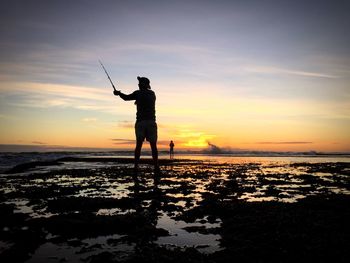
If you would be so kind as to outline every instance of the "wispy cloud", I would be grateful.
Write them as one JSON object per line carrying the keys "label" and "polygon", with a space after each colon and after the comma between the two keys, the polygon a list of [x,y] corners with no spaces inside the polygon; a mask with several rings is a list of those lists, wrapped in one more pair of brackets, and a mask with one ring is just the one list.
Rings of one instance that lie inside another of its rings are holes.
{"label": "wispy cloud", "polygon": [[[115,107],[115,102],[111,93],[102,88],[101,89],[97,88],[76,86],[52,84],[48,83],[8,83],[4,83],[0,87],[0,93],[4,98],[9,97],[6,102],[12,105],[24,107],[44,108],[55,107],[67,108],[68,107],[78,109],[103,112],[113,114],[117,114]],[[128,105],[123,104],[118,108],[126,108]]]}
{"label": "wispy cloud", "polygon": [[18,92],[24,95],[31,94],[39,94],[50,95],[58,97],[73,98],[85,99],[105,101],[107,100],[109,101],[111,96],[109,92],[108,94],[105,89],[99,88],[85,87],[69,85],[63,85],[47,83],[40,83],[30,82],[28,83],[12,83],[8,85],[5,84],[0,86],[0,92]]}
{"label": "wispy cloud", "polygon": [[118,123],[118,127],[128,129],[134,129],[134,125],[135,125],[133,122],[124,120],[125,121],[119,121]]}
{"label": "wispy cloud", "polygon": [[120,145],[128,145],[135,144],[135,140],[128,139],[116,138],[112,138],[114,139],[110,139],[115,143],[113,144]]}
{"label": "wispy cloud", "polygon": [[97,118],[91,117],[89,118],[83,118],[82,121],[88,123],[93,123],[97,121]]}
{"label": "wispy cloud", "polygon": [[251,72],[265,74],[281,74],[294,75],[306,77],[323,78],[329,78],[333,79],[338,78],[338,76],[317,72],[313,72],[297,70],[292,70],[283,68],[264,66],[249,66],[244,68],[246,71]]}
{"label": "wispy cloud", "polygon": [[41,145],[46,145],[47,143],[39,141],[32,141],[32,144]]}
{"label": "wispy cloud", "polygon": [[133,51],[137,50],[146,51],[153,51],[169,53],[184,54],[191,54],[196,53],[201,54],[205,53],[212,54],[217,54],[212,49],[206,48],[202,46],[195,45],[175,44],[160,44],[148,43],[136,44],[133,42],[126,43],[121,43],[121,45],[117,46],[113,45],[112,51]]}
{"label": "wispy cloud", "polygon": [[267,141],[265,142],[256,142],[256,144],[274,145],[291,145],[308,144],[312,144],[313,142],[296,141],[289,141],[275,142]]}
{"label": "wispy cloud", "polygon": [[[115,139],[111,139],[114,143],[115,145],[124,146],[130,146],[130,145],[134,146],[136,141],[132,139],[127,139],[117,138],[113,138]],[[158,140],[157,143],[157,145],[162,147],[164,148],[168,148],[169,146],[170,141],[166,140]],[[187,144],[186,143],[186,141],[180,140],[176,140],[176,144],[179,145]]]}
{"label": "wispy cloud", "polygon": [[0,114],[0,119],[11,119],[15,117],[13,117],[8,115],[2,114]]}

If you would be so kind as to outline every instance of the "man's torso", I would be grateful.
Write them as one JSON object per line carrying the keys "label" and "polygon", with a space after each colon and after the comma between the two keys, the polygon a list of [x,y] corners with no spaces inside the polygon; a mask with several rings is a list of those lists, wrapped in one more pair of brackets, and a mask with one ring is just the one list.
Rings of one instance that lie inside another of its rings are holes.
{"label": "man's torso", "polygon": [[155,93],[151,90],[138,90],[134,92],[134,93],[136,97],[137,111],[137,121],[150,120],[156,120],[155,113],[155,102],[156,98]]}

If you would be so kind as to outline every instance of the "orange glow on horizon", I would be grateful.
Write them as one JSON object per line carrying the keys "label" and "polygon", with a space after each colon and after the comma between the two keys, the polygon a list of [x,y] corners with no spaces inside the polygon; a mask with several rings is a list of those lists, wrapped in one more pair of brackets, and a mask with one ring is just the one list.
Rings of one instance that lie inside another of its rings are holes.
{"label": "orange glow on horizon", "polygon": [[[283,151],[350,151],[350,140],[348,134],[350,127],[345,121],[348,115],[348,103],[324,103],[305,100],[271,99],[265,99],[238,97],[226,97],[221,93],[210,94],[211,86],[203,86],[201,96],[196,100],[192,100],[197,94],[194,90],[187,92],[186,98],[180,93],[157,93],[157,114],[159,149],[168,149],[170,140],[174,140],[177,149],[194,150],[208,149],[208,141],[223,149],[242,150]],[[80,147],[124,149],[131,149],[135,148],[134,126],[136,109],[133,103],[124,102],[99,88],[80,87],[43,83],[11,83],[1,88],[0,92],[28,95],[30,99],[15,109],[19,112],[14,111],[13,115],[0,115],[2,125],[0,143],[5,144],[32,144],[37,141],[41,145],[53,145],[71,147]],[[344,125],[331,125],[338,120],[343,121]],[[177,104],[181,100],[181,107]]]}

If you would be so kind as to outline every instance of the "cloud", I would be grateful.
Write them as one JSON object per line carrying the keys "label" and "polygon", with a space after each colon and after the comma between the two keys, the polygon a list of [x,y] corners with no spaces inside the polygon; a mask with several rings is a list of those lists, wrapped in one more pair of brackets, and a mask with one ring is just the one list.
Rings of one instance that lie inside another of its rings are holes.
{"label": "cloud", "polygon": [[[113,143],[114,145],[123,146],[134,146],[136,142],[136,140],[134,139],[128,139],[116,138],[114,139],[110,139],[115,143]],[[169,147],[169,142],[171,141],[165,140],[158,140],[157,143],[158,146],[167,147]],[[144,144],[148,145],[148,143],[145,139]],[[180,144],[180,141],[178,141],[176,142]],[[145,146],[148,147],[150,146]]]}
{"label": "cloud", "polygon": [[0,119],[8,119],[9,117],[7,115],[1,114],[0,115]]}
{"label": "cloud", "polygon": [[277,142],[273,142],[268,141],[264,142],[256,142],[256,144],[262,144],[277,145],[291,145],[295,144],[293,145],[304,144],[311,144],[314,142],[309,142],[297,141],[293,141]]}
{"label": "cloud", "polygon": [[135,144],[135,140],[128,139],[116,138],[112,138],[114,139],[110,139],[115,143],[113,144],[120,145],[126,145]]}
{"label": "cloud", "polygon": [[91,117],[93,118],[83,118],[82,121],[85,122],[89,123],[93,123],[97,121],[97,118],[95,118]]}
{"label": "cloud", "polygon": [[[81,109],[82,110],[97,111],[112,114],[119,114],[115,109],[115,102],[112,94],[104,89],[88,87],[65,85],[46,83],[26,83],[20,82],[18,83],[1,83],[4,85],[0,85],[0,94],[6,99],[6,103],[18,107],[47,108],[53,107]],[[119,108],[126,109],[128,108],[128,104],[120,104]]]}
{"label": "cloud", "polygon": [[60,97],[74,99],[80,99],[104,101],[110,101],[111,95],[105,89],[99,88],[86,87],[78,86],[66,85],[47,83],[39,83],[31,82],[25,83],[11,83],[11,85],[0,85],[0,92],[10,92],[14,93],[17,92],[23,95],[38,94],[49,96],[49,95],[54,96],[60,98]]}
{"label": "cloud", "polygon": [[[136,142],[135,139],[131,139],[113,138],[115,139],[111,139],[114,143],[116,145],[126,145],[130,146],[131,145],[135,145]],[[157,145],[162,147],[167,148],[169,147],[170,140],[158,140],[157,143]],[[186,141],[180,140],[175,140],[177,141],[173,141],[178,145],[182,145],[186,143]],[[146,140],[144,143],[148,144],[148,142]]]}
{"label": "cloud", "polygon": [[323,78],[329,78],[333,79],[338,78],[338,76],[327,74],[316,72],[312,72],[296,70],[291,70],[283,68],[264,66],[249,66],[244,68],[246,71],[250,72],[266,74],[281,74],[294,75],[306,77]]}
{"label": "cloud", "polygon": [[48,143],[37,141],[32,141],[32,144],[41,145],[45,145]]}
{"label": "cloud", "polygon": [[135,126],[134,122],[123,120],[125,121],[119,121],[118,123],[118,127],[128,129],[134,129],[134,125]]}

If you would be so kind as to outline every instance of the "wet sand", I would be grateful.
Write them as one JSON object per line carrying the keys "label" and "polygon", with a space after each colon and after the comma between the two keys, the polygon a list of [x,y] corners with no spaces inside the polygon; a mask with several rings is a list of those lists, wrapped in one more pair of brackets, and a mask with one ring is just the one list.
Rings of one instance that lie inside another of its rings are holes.
{"label": "wet sand", "polygon": [[150,160],[143,160],[136,182],[132,166],[132,158],[79,158],[73,157],[44,162],[34,162],[16,166],[0,176],[0,262],[232,262],[294,262],[307,260],[311,262],[347,262],[349,257],[350,187],[350,163],[240,163],[219,163],[189,160],[161,161],[162,175],[160,181],[155,183]]}

